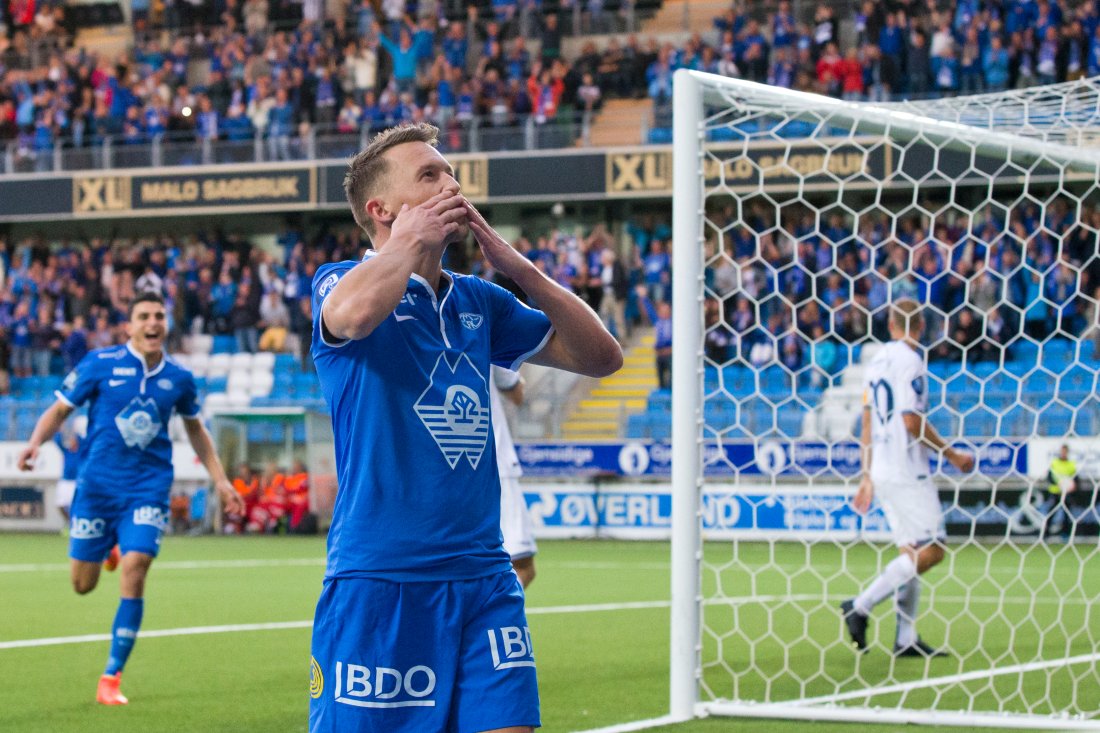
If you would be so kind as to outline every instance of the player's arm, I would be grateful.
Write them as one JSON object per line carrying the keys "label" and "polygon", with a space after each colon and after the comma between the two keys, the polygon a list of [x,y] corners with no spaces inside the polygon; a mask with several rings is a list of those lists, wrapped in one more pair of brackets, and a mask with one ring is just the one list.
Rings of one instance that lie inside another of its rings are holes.
{"label": "player's arm", "polygon": [[60,399],[44,411],[37,422],[27,445],[19,456],[18,466],[21,471],[28,471],[32,470],[42,444],[52,439],[64,422],[72,413],[74,408]]}
{"label": "player's arm", "polygon": [[189,441],[197,456],[208,472],[214,482],[214,487],[225,508],[236,513],[241,513],[245,510],[243,501],[234,488],[228,478],[214,447],[209,433],[199,417],[184,417],[183,422]]}
{"label": "player's arm", "polygon": [[907,411],[902,416],[907,431],[911,437],[923,443],[933,450],[941,454],[953,465],[959,470],[965,473],[971,471],[974,467],[974,457],[970,453],[957,450],[949,446],[923,414]]}
{"label": "player's arm", "polygon": [[406,291],[409,278],[422,265],[434,262],[437,267],[444,244],[466,218],[462,197],[449,190],[441,193],[413,208],[404,205],[392,223],[390,238],[377,254],[354,267],[342,277],[324,302],[321,318],[322,334],[334,341],[364,339],[394,311]]}
{"label": "player's arm", "polygon": [[623,356],[619,344],[604,327],[596,313],[577,296],[543,274],[533,263],[510,246],[485,220],[472,204],[466,202],[470,227],[490,264],[497,270],[514,281],[550,320],[554,331],[546,346],[531,358],[530,362],[594,377],[608,376],[622,368]]}
{"label": "player's arm", "polygon": [[855,495],[852,500],[852,505],[856,512],[862,514],[867,512],[873,499],[873,483],[871,479],[871,469],[873,457],[873,451],[871,437],[871,408],[867,401],[865,392],[864,404],[861,413],[860,457],[861,465],[861,477],[859,486]]}

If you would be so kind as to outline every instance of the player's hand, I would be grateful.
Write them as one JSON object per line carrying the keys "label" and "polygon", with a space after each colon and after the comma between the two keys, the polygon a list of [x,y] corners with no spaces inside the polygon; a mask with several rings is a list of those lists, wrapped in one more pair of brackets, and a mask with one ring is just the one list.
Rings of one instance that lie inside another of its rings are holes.
{"label": "player's hand", "polygon": [[37,446],[27,445],[20,454],[18,460],[18,468],[22,471],[32,471],[38,457],[39,450]]}
{"label": "player's hand", "polygon": [[962,473],[968,473],[974,469],[975,465],[975,458],[970,452],[962,451],[951,448],[947,450],[946,457],[950,463]]}
{"label": "player's hand", "polygon": [[498,233],[489,225],[481,214],[469,201],[464,199],[465,206],[468,213],[468,221],[470,229],[483,252],[487,261],[494,269],[514,280],[519,271],[526,266],[534,266],[521,254],[517,251]]}
{"label": "player's hand", "polygon": [[413,208],[404,204],[391,226],[391,237],[417,243],[421,246],[430,250],[440,250],[456,236],[462,233],[467,217],[464,197],[453,191],[443,191]]}
{"label": "player's hand", "polygon": [[853,509],[860,515],[866,514],[870,507],[873,497],[873,484],[870,476],[865,474],[861,479],[860,484],[856,492],[851,501]]}
{"label": "player's hand", "polygon": [[215,490],[220,499],[224,509],[228,512],[236,514],[243,514],[245,509],[243,500],[228,480],[222,480],[215,483]]}

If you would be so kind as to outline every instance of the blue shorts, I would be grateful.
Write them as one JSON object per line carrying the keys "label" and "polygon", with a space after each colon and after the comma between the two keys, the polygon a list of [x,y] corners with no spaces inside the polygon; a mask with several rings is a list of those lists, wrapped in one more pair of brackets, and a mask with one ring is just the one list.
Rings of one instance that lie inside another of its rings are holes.
{"label": "blue shorts", "polygon": [[513,726],[540,726],[540,718],[535,663],[524,610],[524,595],[515,573],[511,571],[475,580],[401,583],[371,579],[327,579],[316,610],[312,639],[310,733],[472,733]]}
{"label": "blue shorts", "polygon": [[78,485],[70,511],[70,557],[76,560],[90,562],[102,562],[115,544],[119,544],[121,553],[140,552],[154,557],[158,554],[162,535],[168,526],[169,508],[167,503],[151,500],[147,497],[90,495]]}

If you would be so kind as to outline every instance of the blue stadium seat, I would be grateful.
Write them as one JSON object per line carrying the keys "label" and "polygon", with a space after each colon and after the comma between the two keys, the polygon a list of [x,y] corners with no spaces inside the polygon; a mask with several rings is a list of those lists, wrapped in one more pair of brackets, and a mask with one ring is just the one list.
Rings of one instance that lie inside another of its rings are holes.
{"label": "blue stadium seat", "polygon": [[236,350],[236,339],[230,335],[214,335],[211,353],[234,353]]}
{"label": "blue stadium seat", "polygon": [[663,389],[657,389],[650,393],[647,402],[647,410],[651,411],[658,410],[666,412],[671,411],[671,390]]}
{"label": "blue stadium seat", "polygon": [[285,373],[289,373],[298,371],[299,361],[295,355],[291,354],[275,354],[275,364],[274,369],[276,374]]}
{"label": "blue stadium seat", "polygon": [[1047,407],[1039,414],[1038,425],[1038,434],[1055,437],[1062,437],[1069,434],[1073,421],[1073,412],[1068,408],[1056,405]]}
{"label": "blue stadium seat", "polygon": [[1034,433],[1035,423],[1035,413],[1021,405],[1017,405],[1007,411],[1002,418],[1000,433],[1002,437],[1023,436],[1029,436]]}
{"label": "blue stadium seat", "polygon": [[983,381],[987,380],[998,370],[998,366],[995,362],[981,361],[969,364],[969,371]]}
{"label": "blue stadium seat", "polygon": [[1044,372],[1035,372],[1025,377],[1022,385],[1023,393],[1021,397],[1026,400],[1043,402],[1054,396],[1056,385],[1055,378],[1051,375]]}
{"label": "blue stadium seat", "polygon": [[998,416],[990,409],[983,407],[961,416],[962,434],[968,437],[977,437],[992,436],[997,433]]}
{"label": "blue stadium seat", "polygon": [[1039,362],[1039,345],[1031,341],[1023,339],[1019,339],[1014,342],[1010,348],[1010,352],[1012,356],[1012,361],[1025,364],[1030,368],[1036,366]]}
{"label": "blue stadium seat", "polygon": [[1065,371],[1059,378],[1059,392],[1068,389],[1077,389],[1091,392],[1095,390],[1096,380],[1096,372],[1081,364],[1077,364]]}

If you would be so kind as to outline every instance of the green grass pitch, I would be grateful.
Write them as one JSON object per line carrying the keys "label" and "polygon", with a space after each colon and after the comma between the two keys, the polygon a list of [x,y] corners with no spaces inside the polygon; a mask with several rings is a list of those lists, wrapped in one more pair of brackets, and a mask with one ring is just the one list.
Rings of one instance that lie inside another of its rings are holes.
{"label": "green grass pitch", "polygon": [[[297,732],[306,730],[310,620],[320,588],[325,544],[318,538],[168,537],[149,578],[143,632],[124,675],[123,690],[132,700],[126,708],[104,708],[93,704],[95,682],[107,657],[107,641],[4,648],[7,641],[108,633],[117,601],[117,579],[106,574],[94,593],[80,598],[69,589],[65,539],[55,536],[0,534],[0,730],[15,733],[170,731]],[[538,559],[539,575],[529,594],[530,623],[538,660],[544,731],[576,731],[660,716],[667,711],[668,544],[647,542],[542,542]],[[826,679],[860,673],[866,680],[924,679],[924,662],[897,668],[880,645],[859,660],[841,642],[839,617],[833,609],[837,589],[851,593],[874,569],[879,547],[711,542],[706,553],[716,568],[703,573],[707,588],[719,585],[727,596],[790,596],[790,600],[711,605],[706,612],[715,633],[707,635],[705,683],[728,695],[735,683],[746,698],[770,684],[774,694],[790,694],[793,683],[781,665],[823,665],[806,694],[832,690]],[[1035,644],[1041,630],[1064,626],[1076,632],[1042,652],[1044,659],[1094,653],[1100,628],[1095,605],[1100,570],[1094,553],[1070,547],[1048,553],[991,552],[974,547],[955,554],[956,582],[937,585],[933,600],[938,614],[920,625],[933,642],[949,634],[953,644],[982,644],[986,654],[967,661],[967,669],[995,668],[1010,645]],[[900,730],[900,726],[710,719],[663,729],[677,733],[724,731],[789,733]],[[1045,696],[1046,673],[1009,675],[992,685],[955,686],[943,702],[953,710],[956,695],[1011,695],[1022,684],[1033,697]],[[1095,663],[1066,669],[1053,679],[1051,698],[1057,705],[1074,693],[1100,699]],[[1077,584],[1080,577],[1093,579],[1080,603],[1067,604],[1060,619],[1040,597]],[[286,628],[149,637],[156,630],[283,623]],[[1012,598],[1027,594],[1041,602],[998,610],[983,599],[1002,591]],[[768,641],[750,652],[738,629],[769,624]],[[894,629],[887,602],[876,613],[874,630],[883,644]],[[933,692],[916,690],[906,700],[913,705],[930,703]],[[939,671],[932,662],[928,677],[958,672],[957,660]],[[813,644],[829,647],[823,663],[810,651]],[[749,674],[748,656],[769,675]],[[1013,636],[996,629],[1016,625]],[[818,599],[827,584],[833,596]],[[800,569],[810,560],[816,572]]]}

